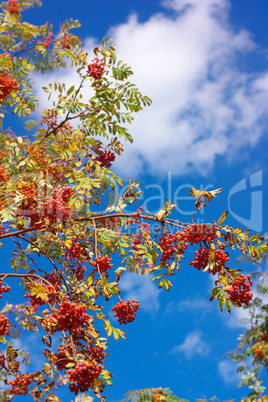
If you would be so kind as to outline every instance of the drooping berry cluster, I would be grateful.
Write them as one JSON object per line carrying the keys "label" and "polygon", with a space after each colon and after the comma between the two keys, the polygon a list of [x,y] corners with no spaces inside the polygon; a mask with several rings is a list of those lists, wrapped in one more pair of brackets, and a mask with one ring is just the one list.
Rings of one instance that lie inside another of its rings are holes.
{"label": "drooping berry cluster", "polygon": [[19,7],[18,0],[8,0],[8,10],[10,14],[19,14],[20,10],[19,12]]}
{"label": "drooping berry cluster", "polygon": [[[47,303],[56,303],[58,300],[58,293],[57,293],[60,289],[60,288],[57,284],[57,286],[50,285],[44,286],[46,285],[42,285],[42,289],[39,290],[42,291],[42,297],[32,292],[31,293],[32,282],[28,282],[27,284],[26,282],[26,287],[29,287],[30,291],[30,292],[24,295],[25,298],[29,297],[30,298],[30,302],[33,307],[36,308],[41,305],[43,305]],[[38,283],[36,286],[37,286],[38,289]]]}
{"label": "drooping berry cluster", "polygon": [[90,345],[89,347],[88,345],[88,351],[89,355],[92,359],[98,363],[102,363],[105,358],[108,354],[105,352],[103,347],[99,345],[93,346],[94,345]]}
{"label": "drooping berry cluster", "polygon": [[49,32],[47,36],[44,37],[43,42],[43,46],[46,48],[48,48],[53,41],[53,33],[51,32]]}
{"label": "drooping berry cluster", "polygon": [[73,277],[74,275],[78,281],[84,281],[85,279],[85,273],[87,270],[85,265],[83,264],[77,263],[72,270]]}
{"label": "drooping berry cluster", "polygon": [[73,43],[74,36],[71,34],[69,33],[64,35],[62,41],[61,40],[61,45],[63,49],[70,49]]}
{"label": "drooping berry cluster", "polygon": [[6,381],[6,384],[12,386],[11,390],[9,390],[10,394],[17,395],[27,395],[28,393],[28,388],[31,384],[33,380],[34,376],[33,374],[21,374],[21,375],[14,378],[14,380],[8,381]]}
{"label": "drooping berry cluster", "polygon": [[231,289],[230,287],[225,290],[230,296],[226,299],[231,301],[234,302],[237,306],[241,307],[243,304],[248,305],[251,299],[252,299],[253,293],[251,293],[252,280],[249,274],[246,278],[246,276],[242,274],[241,274],[233,281]]}
{"label": "drooping berry cluster", "polygon": [[165,263],[169,260],[174,259],[174,254],[176,251],[176,244],[178,240],[178,238],[176,234],[172,234],[167,230],[163,230],[161,238],[160,236],[159,244],[162,250],[162,257],[161,255],[160,263],[164,264]]}
{"label": "drooping berry cluster", "polygon": [[210,242],[216,238],[217,228],[214,226],[209,226],[206,224],[192,224],[186,228],[180,235],[182,240],[187,241],[191,244],[197,244],[201,242],[202,241],[206,241]]}
{"label": "drooping berry cluster", "polygon": [[6,360],[6,356],[2,353],[0,353],[0,369],[4,367]]}
{"label": "drooping berry cluster", "polygon": [[4,286],[2,281],[0,281],[0,298],[4,297],[2,295],[3,292],[9,292],[10,290],[10,286],[6,285],[5,284]]}
{"label": "drooping berry cluster", "polygon": [[52,224],[65,219],[70,216],[70,208],[66,205],[70,198],[75,192],[74,190],[68,187],[63,187],[59,189],[55,189],[51,197],[50,197],[44,202],[42,204],[43,207],[41,211],[35,208],[23,211],[17,213],[30,218],[30,226],[36,228],[40,228],[48,223]]}
{"label": "drooping berry cluster", "polygon": [[10,326],[9,319],[1,313],[0,314],[0,335],[7,335],[9,334]]}
{"label": "drooping berry cluster", "polygon": [[6,182],[9,178],[10,177],[9,173],[7,173],[4,165],[0,165],[0,181],[1,183]]}
{"label": "drooping berry cluster", "polygon": [[106,274],[108,270],[108,269],[112,269],[113,265],[114,264],[111,264],[112,259],[107,255],[106,255],[102,257],[96,257],[95,261],[91,263],[91,265],[96,267],[94,271],[97,271],[101,273],[102,274]]}
{"label": "drooping berry cluster", "polygon": [[84,326],[87,321],[91,319],[90,315],[86,314],[86,306],[75,302],[72,302],[68,300],[65,300],[60,304],[58,309],[52,307],[52,313],[50,316],[46,316],[42,321],[42,324],[47,331],[49,333],[53,334],[58,331],[69,331],[73,333],[77,331],[80,327]]}
{"label": "drooping berry cluster", "polygon": [[75,260],[79,260],[84,254],[85,251],[83,246],[78,242],[76,242],[74,241],[71,245],[66,251],[65,256]]}
{"label": "drooping berry cluster", "polygon": [[207,266],[210,261],[211,265],[208,270],[210,272],[214,275],[215,274],[220,271],[224,268],[226,263],[229,259],[229,255],[222,250],[213,250],[213,252],[210,250],[204,247],[200,247],[200,249],[194,252],[196,253],[194,260],[189,263],[189,265],[193,265],[196,269],[200,270],[204,270]]}
{"label": "drooping berry cluster", "polygon": [[104,366],[96,364],[95,360],[89,363],[85,362],[78,362],[74,368],[67,370],[69,374],[69,380],[70,384],[69,387],[70,391],[76,395],[80,392],[85,392],[89,390],[93,385],[95,379],[98,378]]}
{"label": "drooping berry cluster", "polygon": [[0,102],[2,102],[9,96],[11,92],[17,91],[19,87],[19,85],[17,81],[11,77],[11,75],[5,72],[1,72],[3,73],[0,73]]}
{"label": "drooping berry cluster", "polygon": [[136,300],[128,300],[126,301],[121,301],[115,305],[112,309],[112,310],[116,313],[112,315],[119,318],[118,319],[119,324],[126,324],[131,322],[135,320],[136,316],[135,312],[139,309],[139,302]]}
{"label": "drooping berry cluster", "polygon": [[95,79],[101,79],[104,73],[104,67],[105,63],[100,60],[100,59],[96,57],[91,64],[88,65],[88,69],[87,72],[89,76]]}
{"label": "drooping berry cluster", "polygon": [[112,163],[115,159],[115,154],[113,152],[109,151],[105,151],[96,157],[96,160],[99,161],[102,167],[110,168],[112,164]]}

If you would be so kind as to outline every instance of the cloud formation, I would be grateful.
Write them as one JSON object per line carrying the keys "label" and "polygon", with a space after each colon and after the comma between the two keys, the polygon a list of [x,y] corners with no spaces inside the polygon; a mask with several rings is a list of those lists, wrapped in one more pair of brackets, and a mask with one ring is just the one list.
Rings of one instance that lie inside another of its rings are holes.
{"label": "cloud formation", "polygon": [[207,343],[202,339],[203,335],[202,331],[196,330],[194,330],[188,334],[182,344],[178,345],[177,345],[169,352],[172,354],[184,354],[187,359],[189,359],[196,355],[204,357],[208,354],[210,349]]}
{"label": "cloud formation", "polygon": [[[228,22],[228,10],[230,5],[227,0],[167,0],[162,4],[170,11],[154,15],[146,22],[139,22],[137,14],[131,15],[127,22],[111,29],[110,33],[117,45],[118,54],[132,66],[135,73],[134,79],[140,89],[153,99],[153,105],[138,116],[134,125],[134,145],[128,148],[122,163],[129,174],[136,174],[138,169],[147,168],[151,173],[158,174],[171,170],[174,175],[180,175],[197,171],[201,174],[205,174],[213,167],[218,156],[233,158],[243,149],[254,147],[262,134],[268,96],[267,86],[268,80],[267,72],[260,74],[253,74],[241,70],[238,63],[252,52],[257,50],[249,32],[242,30],[236,31]],[[124,162],[134,156],[142,162],[138,165]]]}
{"label": "cloud formation", "polygon": [[237,366],[234,362],[230,361],[223,360],[219,362],[218,367],[218,371],[220,375],[223,379],[226,385],[235,385],[239,382],[240,378],[237,372]]}
{"label": "cloud formation", "polygon": [[[152,15],[146,22],[140,22],[137,14],[130,15],[127,21],[111,28],[108,34],[116,44],[118,57],[132,66],[134,73],[133,80],[141,91],[152,98],[154,104],[137,115],[131,129],[135,140],[133,145],[126,144],[126,153],[116,161],[115,167],[127,176],[136,177],[146,169],[147,173],[161,176],[170,170],[174,176],[178,176],[198,172],[203,176],[212,170],[218,157],[224,158],[230,161],[242,152],[247,153],[254,148],[264,133],[264,128],[267,121],[268,81],[268,71],[252,72],[244,66],[249,64],[249,56],[253,57],[260,50],[249,32],[231,25],[227,15],[231,3],[227,0],[164,0],[163,5],[163,12]],[[79,82],[74,73],[62,72],[49,73],[44,77],[38,77],[36,90],[42,101],[46,98],[41,93],[40,88],[49,81],[65,81],[67,87]],[[87,37],[84,42],[89,55],[97,44],[95,38]]]}

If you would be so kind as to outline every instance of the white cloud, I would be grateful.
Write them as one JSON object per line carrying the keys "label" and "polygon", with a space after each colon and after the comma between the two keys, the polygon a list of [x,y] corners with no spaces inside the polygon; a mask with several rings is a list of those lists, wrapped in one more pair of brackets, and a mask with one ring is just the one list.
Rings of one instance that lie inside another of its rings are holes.
{"label": "white cloud", "polygon": [[160,306],[159,299],[160,294],[159,290],[154,282],[152,282],[152,278],[150,275],[148,276],[126,272],[122,277],[120,281],[120,288],[123,292],[124,299],[128,299],[133,300],[137,299],[140,303],[142,309],[151,314],[153,314],[157,312]]}
{"label": "white cloud", "polygon": [[203,334],[201,331],[195,330],[187,335],[183,343],[179,345],[177,345],[169,352],[172,354],[180,354],[180,353],[184,354],[187,359],[192,358],[192,357],[197,355],[202,356],[206,356],[209,352],[210,349],[208,345],[202,338]]}
{"label": "white cloud", "polygon": [[234,362],[230,361],[222,360],[224,361],[220,361],[218,365],[218,370],[220,375],[223,379],[226,385],[235,385],[239,382],[240,378],[237,372],[237,366]]}
{"label": "white cloud", "polygon": [[[249,73],[239,67],[239,61],[252,52],[258,52],[257,46],[253,41],[249,32],[232,27],[228,19],[229,0],[165,0],[163,4],[163,12],[152,15],[146,22],[139,22],[137,14],[132,14],[127,21],[112,28],[109,33],[117,45],[118,56],[132,66],[135,73],[133,80],[143,93],[151,97],[154,104],[139,114],[131,128],[135,141],[133,145],[127,145],[125,154],[114,165],[126,175],[138,175],[146,168],[147,172],[163,175],[169,170],[174,175],[188,174],[193,171],[205,174],[212,169],[218,156],[228,157],[229,160],[237,156],[241,149],[249,151],[254,147],[264,132],[266,109],[268,98],[268,72],[258,73]],[[60,78],[70,85],[76,82],[74,75],[63,75],[60,71]],[[88,38],[85,42],[89,55],[96,44],[93,38]],[[53,72],[48,81],[60,79]],[[40,80],[37,85],[43,84]]]}

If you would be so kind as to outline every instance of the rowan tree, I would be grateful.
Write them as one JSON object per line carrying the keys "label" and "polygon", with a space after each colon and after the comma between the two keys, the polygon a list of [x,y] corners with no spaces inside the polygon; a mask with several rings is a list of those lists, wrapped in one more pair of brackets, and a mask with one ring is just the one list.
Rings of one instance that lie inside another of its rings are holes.
{"label": "rowan tree", "polygon": [[[132,72],[129,66],[117,58],[115,47],[110,40],[106,40],[89,55],[83,50],[81,40],[71,32],[80,25],[74,20],[64,22],[56,34],[49,23],[37,27],[23,20],[23,10],[42,4],[39,0],[9,0],[1,2],[0,109],[1,124],[0,179],[0,237],[5,251],[11,239],[14,243],[10,263],[0,275],[0,294],[7,303],[0,314],[1,368],[1,381],[6,384],[0,392],[0,400],[8,401],[19,395],[30,395],[35,401],[60,401],[56,390],[62,385],[67,385],[74,394],[91,391],[104,400],[103,392],[106,384],[111,384],[111,375],[105,367],[105,358],[108,354],[107,337],[124,338],[126,334],[120,327],[134,320],[139,307],[138,300],[123,300],[120,296],[120,277],[127,271],[151,275],[161,288],[169,290],[172,285],[170,278],[178,271],[185,250],[193,249],[191,267],[215,276],[211,299],[218,299],[220,309],[247,305],[252,298],[250,277],[229,266],[230,253],[234,248],[248,254],[262,256],[268,249],[261,236],[224,225],[226,211],[214,222],[205,223],[181,222],[174,212],[175,205],[168,202],[153,217],[139,204],[140,184],[129,179],[127,186],[111,169],[114,160],[122,155],[124,142],[133,140],[128,128],[135,113],[150,105],[151,100],[140,93],[136,86],[129,80]],[[80,80],[80,85],[68,87],[62,82],[50,83],[43,89],[50,102],[49,107],[41,109],[33,90],[32,74],[63,68],[73,68]],[[29,331],[40,332],[45,366],[37,372],[24,372],[21,362],[30,363],[30,355],[14,347],[13,337],[26,336]],[[197,213],[222,190],[205,191],[192,188],[191,192]],[[15,280],[24,291],[24,297],[18,305],[11,304],[8,297]],[[107,313],[109,309],[119,322],[119,328],[113,327]],[[132,213],[126,213],[126,209],[132,207]],[[17,116],[24,126],[17,124]],[[159,227],[152,231],[152,223]]]}

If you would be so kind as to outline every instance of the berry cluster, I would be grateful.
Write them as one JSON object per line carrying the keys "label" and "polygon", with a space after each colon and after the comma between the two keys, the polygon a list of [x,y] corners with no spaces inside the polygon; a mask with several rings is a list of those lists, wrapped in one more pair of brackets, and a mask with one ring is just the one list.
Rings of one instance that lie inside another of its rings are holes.
{"label": "berry cluster", "polygon": [[6,182],[9,178],[10,177],[9,173],[6,172],[4,165],[1,165],[0,168],[0,181],[1,183]]}
{"label": "berry cluster", "polygon": [[78,281],[84,281],[85,279],[86,266],[84,264],[80,264],[78,263],[72,271],[73,276],[75,276]]}
{"label": "berry cluster", "polygon": [[136,300],[129,300],[125,301],[121,301],[115,305],[112,309],[115,313],[113,316],[118,317],[118,320],[119,324],[126,324],[131,322],[135,320],[136,316],[135,312],[139,309],[139,302]]}
{"label": "berry cluster", "polygon": [[147,223],[144,222],[139,225],[138,229],[141,233],[136,234],[133,238],[132,243],[132,249],[136,251],[140,249],[137,247],[139,244],[143,244],[151,240],[151,225]]}
{"label": "berry cluster", "polygon": [[0,355],[0,369],[4,367],[5,366],[6,358],[4,354],[2,352]]}
{"label": "berry cluster", "polygon": [[241,274],[233,281],[231,289],[230,287],[225,290],[230,296],[226,298],[231,301],[234,302],[237,306],[241,307],[243,304],[248,305],[253,295],[250,291],[251,290],[252,282],[250,275],[249,274],[246,278],[245,275]]}
{"label": "berry cluster", "polygon": [[104,348],[101,346],[91,346],[93,345],[89,346],[88,345],[88,349],[89,355],[92,359],[98,363],[102,363],[105,358],[108,354],[104,352]]}
{"label": "berry cluster", "polygon": [[210,250],[204,247],[200,247],[200,249],[194,252],[196,253],[194,260],[189,263],[189,265],[193,265],[196,269],[200,270],[204,270],[210,261],[211,263],[211,268],[209,268],[209,273],[210,271],[213,275],[220,271],[224,268],[226,263],[229,259],[229,255],[222,250],[214,250],[213,253],[213,260],[211,257],[211,253]]}
{"label": "berry cluster", "polygon": [[102,257],[96,257],[95,261],[91,263],[91,265],[97,267],[93,270],[99,272],[102,274],[106,274],[108,270],[108,269],[112,269],[113,265],[113,264],[109,263],[113,260],[107,255],[106,255]]}
{"label": "berry cluster", "polygon": [[11,75],[5,72],[1,72],[3,73],[0,73],[0,102],[2,102],[9,96],[11,92],[16,91],[18,90],[19,86],[18,82],[10,76]]}
{"label": "berry cluster", "polygon": [[174,254],[176,251],[175,243],[176,245],[178,238],[176,234],[172,234],[167,230],[163,230],[161,238],[160,236],[159,244],[162,250],[162,255],[160,261],[161,264],[165,264],[167,260],[174,259]]}
{"label": "berry cluster", "polygon": [[92,387],[95,379],[98,378],[104,366],[98,364],[94,361],[93,361],[89,363],[83,362],[78,362],[74,368],[67,370],[69,374],[69,380],[70,384],[69,387],[70,391],[76,395],[80,392],[84,392],[88,391],[88,389]]}
{"label": "berry cluster", "polygon": [[4,297],[2,295],[3,292],[9,292],[10,290],[10,286],[6,285],[3,285],[2,281],[0,281],[0,298]]}
{"label": "berry cluster", "polygon": [[78,242],[73,242],[70,247],[66,251],[65,256],[75,260],[79,260],[84,254],[84,247]]}
{"label": "berry cluster", "polygon": [[65,34],[62,40],[61,45],[63,49],[70,49],[73,41],[74,36],[70,34]]}
{"label": "berry cluster", "polygon": [[104,67],[105,63],[100,60],[100,59],[96,57],[91,64],[88,65],[88,69],[87,72],[89,76],[95,79],[101,79],[104,73]]}
{"label": "berry cluster", "polygon": [[33,374],[22,374],[22,375],[15,377],[14,380],[8,381],[5,382],[7,383],[5,384],[13,386],[9,392],[14,395],[27,395],[28,393],[28,388],[31,384],[33,380],[34,376]]}
{"label": "berry cluster", "polygon": [[192,224],[186,228],[181,234],[180,236],[182,240],[187,241],[191,244],[197,244],[201,242],[202,241],[206,241],[210,242],[216,238],[217,228],[214,226],[209,226],[206,224]]}
{"label": "berry cluster", "polygon": [[74,190],[68,187],[64,187],[59,189],[55,189],[51,198],[47,199],[43,204],[43,213],[41,213],[36,209],[32,209],[23,214],[30,218],[30,226],[36,228],[40,228],[48,222],[51,224],[55,223],[58,221],[66,219],[70,214],[70,208],[66,205],[70,198],[75,192]]}
{"label": "berry cluster", "polygon": [[112,164],[112,163],[115,159],[115,155],[114,153],[110,151],[107,151],[102,153],[96,157],[96,160],[99,161],[102,167],[110,168]]}
{"label": "berry cluster", "polygon": [[20,10],[19,12],[19,7],[18,0],[8,0],[8,10],[10,14],[19,14]]}
{"label": "berry cluster", "polygon": [[86,312],[86,306],[68,300],[64,300],[60,305],[59,303],[59,309],[52,308],[52,314],[46,317],[42,320],[42,324],[47,331],[49,333],[53,334],[58,331],[69,331],[73,333],[77,331],[81,327],[91,318]]}
{"label": "berry cluster", "polygon": [[9,319],[1,313],[0,314],[0,335],[8,335],[9,333],[10,328]]}
{"label": "berry cluster", "polygon": [[50,31],[46,37],[44,37],[43,42],[43,46],[46,48],[48,48],[52,42],[53,40],[53,33],[51,32]]}
{"label": "berry cluster", "polygon": [[[61,287],[57,286],[49,285],[44,287],[46,287],[46,291],[42,286],[42,293],[46,295],[47,297],[47,301],[46,301],[41,297],[31,292],[24,295],[25,298],[28,297],[30,298],[30,302],[33,307],[36,308],[41,305],[43,305],[47,303],[56,303],[58,300],[57,291],[59,291]],[[30,282],[26,283],[26,287],[29,286],[30,288],[32,284],[33,283]]]}
{"label": "berry cluster", "polygon": [[126,222],[127,225],[135,223],[140,223],[141,213],[142,209],[144,208],[142,207],[140,207],[136,210],[137,211],[133,213],[131,218],[128,218]]}
{"label": "berry cluster", "polygon": [[57,120],[58,116],[57,112],[53,110],[48,110],[46,115],[41,119],[41,126],[45,124],[45,123],[47,124],[49,129],[54,130],[56,130],[57,129],[59,124]]}

